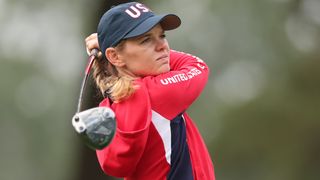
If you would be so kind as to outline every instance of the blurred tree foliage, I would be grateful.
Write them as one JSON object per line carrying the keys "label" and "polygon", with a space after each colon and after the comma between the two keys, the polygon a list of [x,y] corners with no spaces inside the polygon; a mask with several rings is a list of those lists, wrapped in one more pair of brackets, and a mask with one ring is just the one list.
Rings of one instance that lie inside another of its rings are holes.
{"label": "blurred tree foliage", "polygon": [[223,115],[224,125],[224,129],[215,142],[212,143],[211,149],[214,155],[218,177],[222,177],[228,179],[257,179],[261,180],[276,179],[284,179],[291,180],[306,179],[314,180],[319,178],[320,174],[317,167],[320,167],[320,143],[318,138],[320,135],[319,129],[320,125],[319,116],[320,98],[319,94],[320,86],[318,82],[320,82],[319,60],[310,58],[308,61],[302,60],[298,63],[290,65],[289,78],[285,84],[272,84],[273,87],[268,90],[254,101],[243,106],[231,109],[227,113]]}

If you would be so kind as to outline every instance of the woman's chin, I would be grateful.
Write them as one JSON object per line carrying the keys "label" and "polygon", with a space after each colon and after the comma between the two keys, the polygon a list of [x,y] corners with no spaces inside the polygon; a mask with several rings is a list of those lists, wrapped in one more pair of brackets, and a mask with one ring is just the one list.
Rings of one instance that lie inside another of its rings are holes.
{"label": "woman's chin", "polygon": [[159,74],[161,74],[166,73],[170,71],[170,66],[169,65],[166,65],[162,66],[159,70]]}
{"label": "woman's chin", "polygon": [[149,72],[140,73],[137,75],[141,77],[150,76],[156,76],[161,74],[166,73],[170,71],[170,66],[168,65],[164,65],[160,67],[156,70]]}

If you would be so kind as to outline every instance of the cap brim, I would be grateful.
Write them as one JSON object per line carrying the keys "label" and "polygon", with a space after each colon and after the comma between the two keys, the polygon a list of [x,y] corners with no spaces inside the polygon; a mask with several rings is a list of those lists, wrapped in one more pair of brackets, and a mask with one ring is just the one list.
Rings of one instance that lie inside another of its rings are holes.
{"label": "cap brim", "polygon": [[157,25],[159,22],[164,30],[171,30],[175,29],[180,26],[181,22],[180,18],[176,15],[172,14],[166,14],[164,15],[159,15],[153,16],[147,19],[140,24],[127,34],[123,39],[131,38],[134,37],[139,36],[147,32]]}

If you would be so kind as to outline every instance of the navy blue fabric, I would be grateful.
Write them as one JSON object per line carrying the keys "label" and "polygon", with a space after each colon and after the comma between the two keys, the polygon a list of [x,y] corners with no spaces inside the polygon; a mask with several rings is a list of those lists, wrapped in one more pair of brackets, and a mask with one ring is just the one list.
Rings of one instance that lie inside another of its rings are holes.
{"label": "navy blue fabric", "polygon": [[130,10],[130,7],[136,5],[134,4],[138,4],[135,2],[131,2],[129,3],[121,4],[117,6],[115,6],[106,12],[104,14],[101,18],[97,29],[99,45],[103,53],[108,47],[112,47],[119,43],[121,39],[133,29],[148,18],[155,16],[153,12],[151,11],[146,12],[141,14],[138,18],[133,18],[130,16],[125,12],[127,9]]}
{"label": "navy blue fabric", "polygon": [[186,128],[184,120],[181,114],[174,119],[172,120],[170,124],[171,128],[171,146],[172,150],[171,159],[171,164],[170,171],[167,177],[168,180],[193,180],[192,167],[191,163],[190,158],[189,150],[186,138]]}
{"label": "navy blue fabric", "polygon": [[98,40],[99,45],[104,57],[105,50],[110,47],[115,47],[121,40],[130,38],[135,37],[141,35],[145,33],[151,29],[160,22],[163,29],[166,30],[171,30],[176,28],[181,25],[181,21],[179,17],[173,14],[156,15],[148,8],[144,5],[140,3],[136,2],[131,2],[127,3],[124,3],[113,7],[103,14],[100,20],[97,28]]}

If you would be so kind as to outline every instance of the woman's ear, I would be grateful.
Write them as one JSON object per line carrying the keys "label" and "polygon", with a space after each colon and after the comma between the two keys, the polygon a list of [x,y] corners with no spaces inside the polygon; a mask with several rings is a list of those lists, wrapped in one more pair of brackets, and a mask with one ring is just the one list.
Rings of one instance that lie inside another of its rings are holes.
{"label": "woman's ear", "polygon": [[109,48],[107,48],[105,52],[105,55],[109,62],[115,66],[117,67],[121,67],[125,65],[125,64],[121,58],[120,57],[118,53],[119,53],[115,48],[111,47]]}

